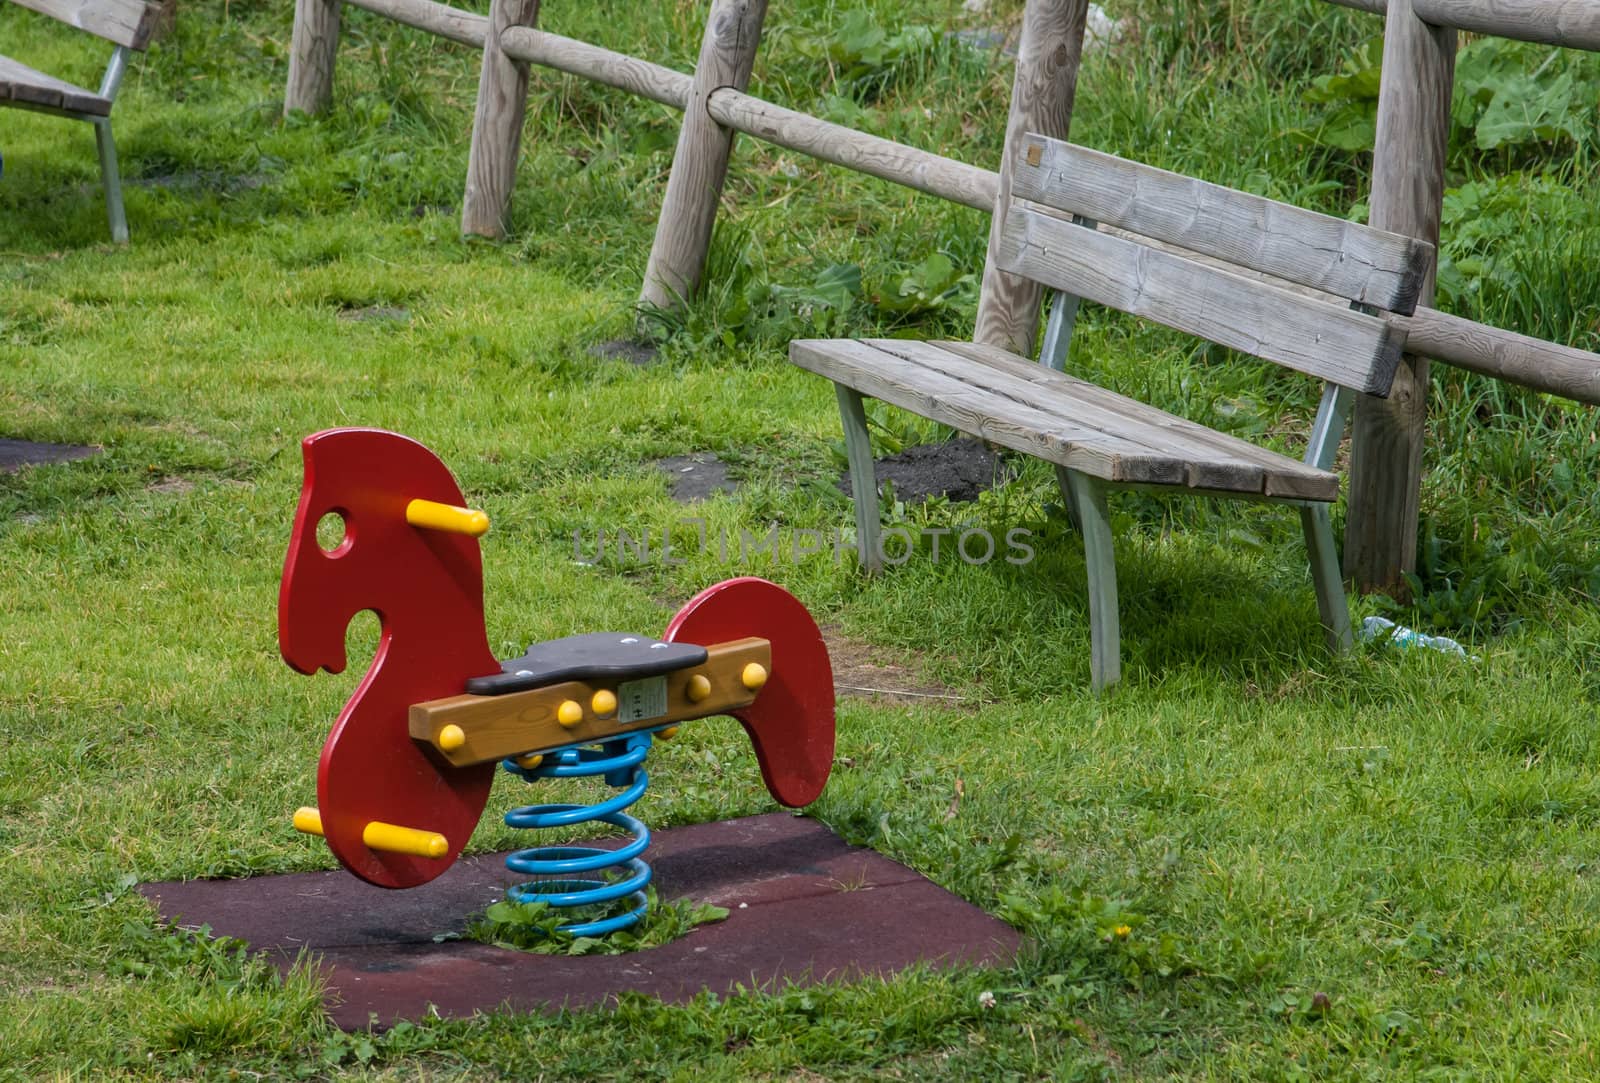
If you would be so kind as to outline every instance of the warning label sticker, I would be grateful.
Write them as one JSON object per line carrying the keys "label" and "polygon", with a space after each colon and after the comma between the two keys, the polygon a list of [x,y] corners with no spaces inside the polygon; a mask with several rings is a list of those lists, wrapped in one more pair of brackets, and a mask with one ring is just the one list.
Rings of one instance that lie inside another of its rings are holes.
{"label": "warning label sticker", "polygon": [[621,683],[618,688],[618,722],[628,724],[660,717],[667,713],[668,696],[667,679],[664,675],[635,681]]}

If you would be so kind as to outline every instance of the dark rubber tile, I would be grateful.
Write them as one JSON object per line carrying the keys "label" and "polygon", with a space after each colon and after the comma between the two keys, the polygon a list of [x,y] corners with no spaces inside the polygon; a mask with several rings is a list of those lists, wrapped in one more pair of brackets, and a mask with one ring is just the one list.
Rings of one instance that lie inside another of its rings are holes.
{"label": "dark rubber tile", "polygon": [[915,873],[867,849],[850,847],[815,820],[776,813],[656,832],[648,854],[662,898],[687,897],[729,908],[730,916],[668,945],[618,956],[547,957],[463,941],[434,942],[435,935],[461,930],[466,918],[500,897],[515,877],[503,867],[503,854],[465,858],[429,885],[405,891],[377,889],[339,871],[234,880],[147,884],[139,888],[168,920],[188,925],[209,924],[215,934],[243,939],[286,969],[303,950],[318,957],[328,980],[329,1010],[335,1022],[349,1030],[427,1015],[461,1017],[503,1006],[527,1012],[602,1005],[626,990],[682,1002],[705,990],[721,993],[893,973],[912,965],[1004,965],[1013,958],[1020,939],[1014,930]]}

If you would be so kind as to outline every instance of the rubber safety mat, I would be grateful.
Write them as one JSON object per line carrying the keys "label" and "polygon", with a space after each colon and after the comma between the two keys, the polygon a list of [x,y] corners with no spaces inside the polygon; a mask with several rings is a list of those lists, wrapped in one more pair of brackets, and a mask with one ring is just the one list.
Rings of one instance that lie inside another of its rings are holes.
{"label": "rubber safety mat", "polygon": [[656,831],[648,854],[662,899],[688,898],[729,908],[727,920],[699,927],[671,944],[622,955],[549,956],[435,937],[461,929],[466,919],[503,895],[516,876],[505,869],[502,854],[464,858],[436,881],[398,892],[367,885],[341,870],[232,880],[153,883],[139,888],[170,921],[241,939],[287,969],[302,952],[317,957],[327,977],[328,1008],[336,1024],[351,1030],[427,1016],[462,1017],[499,1007],[535,1012],[602,1005],[622,991],[635,991],[670,1001],[685,1001],[705,989],[721,993],[893,973],[911,965],[1005,965],[1013,958],[1020,940],[1015,930],[912,871],[868,849],[849,846],[817,821],[783,813]]}

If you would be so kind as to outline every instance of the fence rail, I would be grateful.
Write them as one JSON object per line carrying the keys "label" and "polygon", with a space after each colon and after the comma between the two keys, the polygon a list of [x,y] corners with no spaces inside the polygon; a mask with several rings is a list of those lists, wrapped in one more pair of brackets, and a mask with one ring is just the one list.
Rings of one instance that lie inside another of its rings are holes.
{"label": "fence rail", "polygon": [[[501,36],[501,48],[512,58],[571,74],[622,90],[681,110],[686,109],[692,77],[666,67],[584,42],[529,27],[508,28]],[[429,0],[409,0],[421,3]]]}
{"label": "fence rail", "polygon": [[[1411,8],[1427,24],[1534,43],[1600,52],[1600,5],[1591,0],[1411,0]],[[1338,5],[1381,15],[1387,12],[1387,0],[1328,0]]]}
{"label": "fence rail", "polygon": [[343,0],[348,4],[462,44],[483,47],[489,18],[429,0]]}
{"label": "fence rail", "polygon": [[1536,43],[1600,51],[1600,5],[1591,0],[1412,0],[1412,7],[1418,17],[1431,24]]}

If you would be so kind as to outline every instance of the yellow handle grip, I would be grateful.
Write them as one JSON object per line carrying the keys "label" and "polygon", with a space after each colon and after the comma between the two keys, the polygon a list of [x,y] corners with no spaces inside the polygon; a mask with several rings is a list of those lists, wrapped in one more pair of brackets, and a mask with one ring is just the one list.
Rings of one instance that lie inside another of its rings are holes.
{"label": "yellow handle grip", "polygon": [[398,853],[427,858],[443,858],[449,851],[449,843],[441,833],[411,828],[372,820],[363,830],[363,842],[373,850]]}
{"label": "yellow handle grip", "polygon": [[415,527],[478,537],[487,532],[490,524],[487,514],[480,510],[465,508],[422,499],[412,499],[406,507],[406,521]]}

